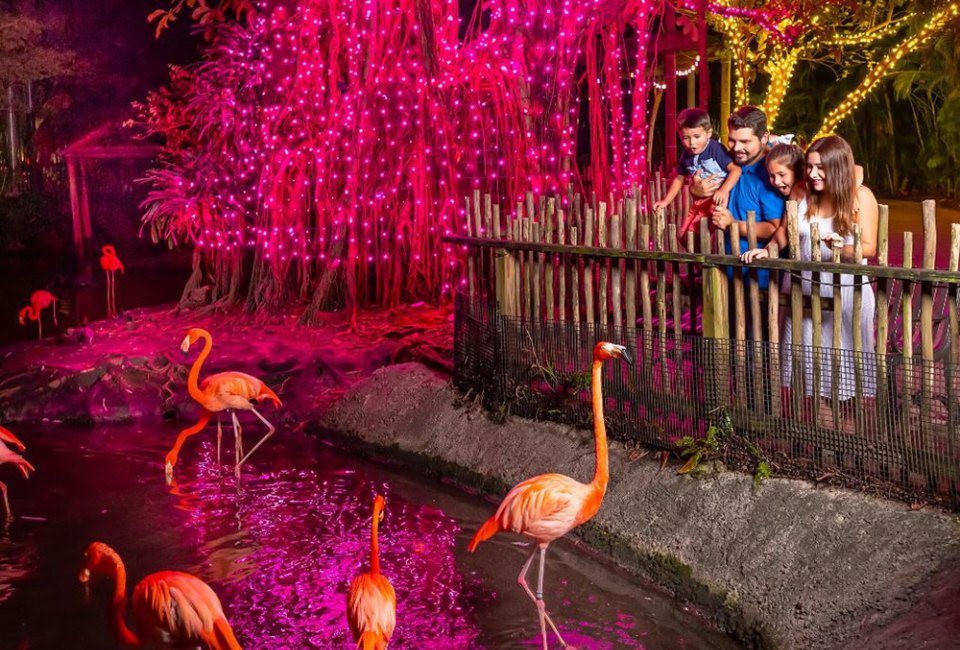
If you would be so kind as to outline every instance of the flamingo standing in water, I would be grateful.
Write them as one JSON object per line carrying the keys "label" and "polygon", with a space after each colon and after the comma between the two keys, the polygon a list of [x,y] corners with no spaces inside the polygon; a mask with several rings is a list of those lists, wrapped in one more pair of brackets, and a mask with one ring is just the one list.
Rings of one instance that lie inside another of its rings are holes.
{"label": "flamingo standing in water", "polygon": [[[230,411],[235,437],[236,464],[235,471],[239,477],[241,465],[275,432],[276,428],[254,408],[254,401],[271,400],[277,407],[283,404],[276,394],[259,379],[246,373],[231,371],[211,375],[199,382],[200,368],[212,349],[212,338],[209,332],[200,328],[190,328],[181,345],[182,352],[187,353],[191,345],[201,338],[205,341],[203,349],[193,364],[188,376],[188,391],[191,397],[203,407],[201,418],[196,424],[181,431],[173,447],[166,457],[165,469],[168,482],[172,479],[173,468],[176,463],[180,449],[187,438],[197,433],[206,425],[213,413],[218,413],[217,440],[217,455],[219,464],[222,433],[219,413],[223,411]],[[235,410],[252,411],[268,428],[268,432],[250,451],[243,455],[242,430]]]}
{"label": "flamingo standing in water", "polygon": [[125,272],[124,266],[117,256],[115,247],[111,245],[106,245],[101,248],[103,254],[100,259],[101,268],[105,271],[107,278],[107,317],[112,318],[117,315],[115,293],[115,275],[116,271]]}
{"label": "flamingo standing in water", "polygon": [[[468,548],[472,553],[479,544],[502,530],[524,535],[537,543],[518,576],[518,583],[537,606],[544,650],[548,648],[546,625],[548,623],[564,648],[574,650],[563,639],[554,623],[546,612],[543,596],[543,584],[545,556],[548,545],[577,526],[591,519],[599,510],[608,482],[608,452],[604,419],[601,374],[603,362],[612,358],[621,358],[629,364],[631,360],[626,347],[601,341],[595,346],[592,372],[592,399],[596,458],[594,479],[587,485],[561,474],[552,473],[536,476],[517,484],[505,497],[495,514],[484,523],[471,540]],[[526,581],[526,574],[539,549],[540,556],[536,596],[530,589]]]}
{"label": "flamingo standing in water", "polygon": [[37,290],[31,295],[30,302],[31,304],[21,309],[18,316],[20,325],[26,325],[26,318],[38,322],[38,328],[39,338],[42,339],[42,310],[49,306],[52,306],[52,310],[54,326],[57,326],[56,303],[57,299],[51,292],[44,290]]}
{"label": "flamingo standing in water", "polygon": [[210,650],[241,650],[240,646],[226,618],[217,595],[205,582],[187,573],[171,571],[156,572],[147,576],[136,585],[132,598],[132,609],[137,631],[130,629],[125,620],[127,606],[126,595],[126,570],[121,558],[113,549],[101,542],[93,542],[87,548],[79,578],[81,583],[88,584],[92,573],[105,576],[115,581],[114,593],[110,608],[110,621],[114,634],[122,644],[135,647],[150,644],[180,647],[195,647],[199,644]]}
{"label": "flamingo standing in water", "polygon": [[[22,474],[24,478],[29,478],[29,471],[35,471],[35,468],[25,459],[19,454],[12,450],[3,443],[8,443],[18,448],[21,453],[25,451],[25,446],[13,433],[1,426],[0,427],[0,465],[7,463],[13,464]],[[9,505],[6,484],[0,481],[0,493],[2,495],[6,518],[8,521],[14,519]]]}
{"label": "flamingo standing in water", "polygon": [[370,571],[359,575],[352,581],[349,591],[347,615],[350,628],[357,646],[363,650],[385,650],[396,626],[396,598],[394,589],[389,580],[380,573],[378,542],[378,524],[383,519],[384,497],[377,495],[374,500],[373,512]]}

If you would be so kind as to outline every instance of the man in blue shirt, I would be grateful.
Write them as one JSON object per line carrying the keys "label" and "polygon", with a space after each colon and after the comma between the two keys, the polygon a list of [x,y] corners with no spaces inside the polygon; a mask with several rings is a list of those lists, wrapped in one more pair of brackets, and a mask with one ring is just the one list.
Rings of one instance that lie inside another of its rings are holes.
{"label": "man in blue shirt", "polygon": [[[727,209],[716,209],[712,218],[712,224],[726,233],[726,252],[732,253],[728,227],[734,223],[739,230],[740,250],[732,252],[738,256],[749,249],[747,234],[747,213],[753,211],[756,217],[755,230],[759,246],[764,246],[777,229],[785,209],[785,199],[770,183],[765,164],[765,158],[769,136],[766,117],[762,110],[752,106],[744,106],[731,114],[728,120],[728,148],[734,160],[741,168],[741,177],[731,191]],[[746,384],[748,399],[751,407],[761,409],[770,396],[766,394],[760,404],[754,404],[753,373],[747,373]],[[696,178],[690,191],[695,194],[708,191],[721,182],[717,177],[707,177],[699,187]],[[769,287],[769,270],[756,268],[757,285],[763,290]],[[761,313],[761,331],[757,333],[762,341],[768,329],[767,312],[765,308]],[[754,339],[751,319],[747,317],[746,327],[748,340]],[[734,314],[733,295],[731,291],[729,316]],[[733,267],[728,267],[728,276],[733,277]],[[768,370],[764,361],[764,373]],[[748,353],[753,354],[752,346]]]}
{"label": "man in blue shirt", "polygon": [[[726,238],[726,252],[739,255],[748,250],[747,225],[747,213],[751,211],[756,215],[755,231],[758,239],[758,246],[763,246],[776,230],[784,213],[785,199],[769,182],[769,178],[765,165],[765,157],[769,135],[766,117],[762,109],[745,105],[730,115],[728,121],[728,148],[735,162],[741,167],[742,175],[731,191],[727,210],[718,209],[713,213],[712,224],[728,233],[730,223],[736,223],[740,233],[740,251],[732,252],[729,233]],[[705,178],[701,188],[695,183],[692,189],[693,193],[704,192],[721,182],[718,176]],[[769,280],[769,270],[757,269],[757,282],[761,289],[767,288]],[[727,273],[732,275],[733,269],[729,268]]]}

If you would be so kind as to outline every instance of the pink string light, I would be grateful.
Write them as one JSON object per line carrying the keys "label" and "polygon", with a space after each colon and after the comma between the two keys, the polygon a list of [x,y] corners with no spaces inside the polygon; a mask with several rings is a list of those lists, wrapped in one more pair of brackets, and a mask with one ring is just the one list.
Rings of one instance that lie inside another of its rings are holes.
{"label": "pink string light", "polygon": [[650,87],[647,39],[662,0],[481,0],[463,26],[454,0],[304,0],[291,4],[265,0],[248,26],[223,26],[201,66],[173,71],[170,92],[152,95],[145,107],[147,127],[166,136],[165,168],[154,171],[145,221],[162,234],[191,239],[219,264],[251,264],[253,286],[267,273],[283,297],[342,264],[353,304],[396,304],[402,300],[437,299],[452,286],[459,252],[439,241],[443,233],[465,231],[464,197],[479,189],[509,207],[527,192],[566,196],[568,187],[618,198],[645,181],[647,101]]}

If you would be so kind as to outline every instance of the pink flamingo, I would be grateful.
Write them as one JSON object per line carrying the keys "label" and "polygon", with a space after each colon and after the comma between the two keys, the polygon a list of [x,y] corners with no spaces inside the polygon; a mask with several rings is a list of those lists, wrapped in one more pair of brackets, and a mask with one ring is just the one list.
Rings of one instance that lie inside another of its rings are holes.
{"label": "pink flamingo", "polygon": [[115,275],[116,271],[125,272],[124,266],[117,256],[115,247],[111,245],[106,245],[102,247],[103,254],[100,259],[101,268],[105,271],[107,278],[107,298],[108,302],[107,313],[108,318],[112,318],[117,315],[115,293]]}
{"label": "pink flamingo", "polygon": [[[574,650],[563,639],[556,626],[547,613],[543,599],[543,581],[546,551],[549,544],[590,519],[598,512],[608,483],[608,452],[603,410],[601,378],[602,363],[606,360],[618,357],[631,364],[629,353],[625,347],[601,341],[595,346],[592,373],[592,400],[594,423],[596,461],[594,479],[587,485],[561,474],[552,473],[536,476],[517,484],[505,497],[495,514],[484,523],[471,540],[468,550],[473,552],[479,544],[501,531],[509,531],[531,538],[536,544],[518,576],[518,583],[537,606],[544,650],[548,648],[546,625],[548,623],[564,648]],[[540,555],[537,591],[536,596],[529,588],[525,576],[538,550]]]}
{"label": "pink flamingo", "polygon": [[126,623],[126,570],[121,558],[113,549],[101,542],[93,542],[87,548],[79,578],[80,582],[86,585],[93,574],[109,577],[115,581],[114,593],[110,608],[110,621],[113,631],[119,642],[127,646],[195,647],[199,645],[210,650],[241,650],[240,646],[228,622],[216,593],[204,582],[190,574],[173,571],[161,571],[146,576],[134,588],[131,604],[138,631],[131,630]]}
{"label": "pink flamingo", "polygon": [[[208,331],[200,328],[190,328],[181,345],[182,352],[187,353],[191,345],[199,339],[204,339],[204,347],[192,366],[188,376],[188,392],[203,408],[200,420],[180,433],[173,447],[166,456],[165,469],[168,482],[172,479],[173,468],[176,463],[180,449],[187,438],[199,432],[206,424],[213,413],[218,413],[217,442],[218,464],[220,457],[220,444],[222,435],[219,413],[228,410],[232,418],[235,437],[235,448],[237,463],[234,471],[239,477],[241,466],[277,429],[254,408],[254,401],[269,400],[279,407],[283,404],[276,394],[259,379],[246,373],[231,371],[211,375],[199,382],[200,368],[212,350],[212,337]],[[268,428],[268,432],[250,451],[243,455],[242,444],[242,431],[235,410],[252,411]]]}
{"label": "pink flamingo", "polygon": [[378,538],[378,524],[382,520],[385,505],[384,498],[378,495],[374,498],[371,547],[370,571],[356,576],[351,584],[348,595],[348,623],[358,647],[364,650],[385,650],[396,626],[396,598],[395,591],[389,580],[380,573]]}
{"label": "pink flamingo", "polygon": [[39,338],[42,339],[42,319],[41,321],[42,310],[49,306],[52,306],[53,320],[55,326],[57,326],[56,303],[57,299],[51,292],[44,290],[37,290],[31,295],[30,302],[31,304],[21,309],[18,316],[21,325],[25,325],[26,317],[38,323]]}
{"label": "pink flamingo", "polygon": [[[0,465],[7,463],[13,464],[22,474],[25,478],[29,478],[29,471],[35,471],[35,468],[25,459],[19,454],[7,447],[5,443],[9,443],[19,449],[21,453],[25,451],[25,446],[13,433],[1,426],[0,427]],[[12,520],[13,516],[9,504],[6,484],[0,481],[0,492],[2,495],[7,521]]]}

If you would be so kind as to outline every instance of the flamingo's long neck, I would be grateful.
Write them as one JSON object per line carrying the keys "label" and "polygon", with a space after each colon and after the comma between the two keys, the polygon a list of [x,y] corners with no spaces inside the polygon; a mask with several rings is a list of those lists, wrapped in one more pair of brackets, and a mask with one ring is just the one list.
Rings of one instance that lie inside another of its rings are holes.
{"label": "flamingo's long neck", "polygon": [[127,626],[125,619],[127,606],[126,593],[126,575],[125,568],[119,556],[112,556],[113,576],[115,580],[115,588],[111,606],[111,622],[114,632],[121,643],[130,646],[141,646],[141,640],[136,633]]}
{"label": "flamingo's long neck", "polygon": [[378,537],[379,511],[374,511],[372,526],[371,549],[371,574],[375,575],[379,575],[380,571]]}
{"label": "flamingo's long neck", "polygon": [[212,338],[208,333],[204,332],[200,336],[204,341],[204,347],[192,366],[188,376],[188,391],[192,398],[202,404],[204,403],[205,396],[199,387],[199,380],[200,368],[210,353],[212,348]]}
{"label": "flamingo's long neck", "polygon": [[608,460],[608,450],[604,417],[603,408],[602,383],[602,368],[603,362],[595,359],[592,371],[592,400],[594,421],[595,443],[595,472],[592,485],[601,492],[605,492],[609,477]]}

